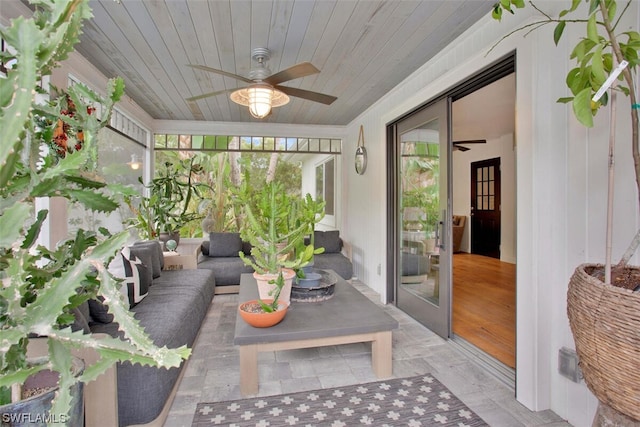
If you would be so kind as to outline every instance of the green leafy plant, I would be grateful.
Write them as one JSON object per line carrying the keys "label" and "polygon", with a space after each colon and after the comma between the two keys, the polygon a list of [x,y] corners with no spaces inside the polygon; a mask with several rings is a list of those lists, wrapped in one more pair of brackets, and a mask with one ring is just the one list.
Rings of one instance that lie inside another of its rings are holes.
{"label": "green leafy plant", "polygon": [[[569,71],[565,80],[572,96],[558,98],[558,102],[571,103],[576,117],[580,123],[587,127],[593,127],[593,118],[602,107],[611,102],[611,123],[615,123],[616,116],[615,105],[616,94],[621,93],[629,98],[630,106],[632,137],[630,142],[635,171],[636,188],[640,199],[640,154],[638,120],[638,102],[635,90],[634,76],[639,63],[640,35],[637,31],[618,31],[621,20],[631,5],[632,1],[621,2],[621,8],[616,0],[572,0],[569,8],[561,11],[556,18],[543,11],[532,2],[528,3],[542,14],[543,18],[511,32],[506,37],[523,30],[532,31],[546,25],[554,25],[553,39],[557,46],[569,24],[581,24],[586,26],[586,34],[574,47],[570,57],[576,61],[577,66]],[[607,227],[605,273],[605,283],[611,283],[611,265],[613,194],[609,191],[607,211]],[[497,20],[501,20],[504,12],[514,13],[516,9],[525,8],[524,0],[501,0],[494,5],[492,16]],[[640,244],[640,230],[638,230],[616,267],[624,268]],[[623,63],[628,64],[620,73],[611,86],[611,96],[605,90],[599,99],[596,95],[613,72]],[[613,176],[615,136],[612,130],[609,141],[609,189],[613,188]],[[586,16],[578,14],[586,12]]]}
{"label": "green leafy plant", "polygon": [[[299,226],[306,225],[306,230],[303,235],[309,235],[309,244],[305,244],[304,238],[300,241],[294,249],[294,254],[296,258],[301,260],[302,264],[306,265],[310,264],[313,260],[314,255],[324,253],[325,249],[323,247],[315,248],[314,236],[315,224],[321,221],[325,214],[325,208],[326,202],[322,200],[315,201],[310,194],[307,193],[304,198],[293,198],[291,212],[289,216],[289,229],[294,230]],[[301,278],[305,277],[304,271],[300,268],[296,268],[296,275]]]}
{"label": "green leafy plant", "polygon": [[308,230],[308,224],[303,223],[290,230],[288,226],[293,202],[290,196],[284,193],[282,185],[274,181],[267,183],[257,192],[251,191],[245,179],[236,193],[238,202],[242,207],[243,217],[243,223],[240,229],[241,237],[252,245],[251,257],[247,257],[242,251],[239,255],[245,264],[250,266],[260,274],[278,274],[282,268],[296,269],[307,264],[301,254],[289,260],[290,255],[303,239]]}
{"label": "green leafy plant", "polygon": [[189,223],[203,218],[192,205],[193,198],[201,198],[199,189],[207,184],[194,182],[194,176],[202,172],[202,168],[195,160],[195,156],[177,163],[167,162],[158,170],[157,176],[146,186],[150,193],[149,197],[140,197],[139,203],[135,207],[134,197],[127,197],[126,201],[135,216],[127,221],[138,229],[141,238],[154,239],[164,232],[172,233]]}
{"label": "green leafy plant", "polygon": [[[184,346],[177,349],[157,348],[128,309],[118,281],[108,271],[106,266],[127,240],[127,232],[112,235],[104,228],[97,234],[80,230],[71,238],[54,248],[48,249],[36,243],[48,214],[47,210],[35,210],[34,199],[40,197],[62,197],[96,212],[111,212],[119,206],[115,195],[129,192],[125,187],[103,183],[92,168],[96,154],[98,129],[108,124],[113,106],[123,94],[124,86],[121,79],[110,80],[106,97],[101,97],[81,84],[66,89],[65,95],[47,104],[36,103],[36,92],[43,92],[39,85],[43,77],[49,75],[58,62],[67,58],[78,38],[83,20],[91,17],[87,0],[39,0],[33,18],[18,17],[7,28],[0,28],[0,35],[14,50],[2,53],[3,63],[15,63],[0,83],[0,216],[0,280],[0,388],[22,383],[31,375],[46,369],[59,372],[59,388],[50,413],[67,414],[70,406],[70,387],[78,381],[90,382],[119,360],[164,367],[177,367],[191,352]],[[99,340],[67,327],[72,321],[71,311],[86,300],[99,296],[103,297],[126,339],[105,338]],[[70,373],[71,351],[89,347],[99,353],[100,359],[77,378]],[[47,337],[49,357],[27,364],[26,350],[31,336]],[[67,145],[73,147],[62,155],[56,150],[43,151],[43,147],[53,147],[55,130],[61,120],[66,127]],[[69,99],[75,104],[75,115],[66,114]],[[103,107],[98,115],[92,108],[98,104]]]}

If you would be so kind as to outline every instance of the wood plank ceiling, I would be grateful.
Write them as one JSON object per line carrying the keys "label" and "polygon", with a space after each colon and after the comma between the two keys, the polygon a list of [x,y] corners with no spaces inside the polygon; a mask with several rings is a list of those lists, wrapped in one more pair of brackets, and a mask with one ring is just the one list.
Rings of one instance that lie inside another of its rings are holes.
{"label": "wood plank ceiling", "polygon": [[267,65],[273,73],[307,60],[322,71],[317,74],[289,81],[285,85],[337,96],[338,100],[329,106],[292,97],[289,104],[275,109],[265,121],[279,123],[342,125],[347,124],[483,16],[490,11],[494,0],[399,1],[389,0],[298,0],[292,1],[250,0],[121,0],[92,0],[91,4],[95,17],[85,25],[78,51],[108,77],[123,76],[128,94],[155,119],[223,121],[237,122],[254,121],[247,109],[231,102],[227,93],[189,103],[184,99],[204,93],[241,87],[247,84],[231,78],[187,67],[186,64],[200,64],[248,77],[252,65],[251,50],[257,47],[269,48],[272,56]]}

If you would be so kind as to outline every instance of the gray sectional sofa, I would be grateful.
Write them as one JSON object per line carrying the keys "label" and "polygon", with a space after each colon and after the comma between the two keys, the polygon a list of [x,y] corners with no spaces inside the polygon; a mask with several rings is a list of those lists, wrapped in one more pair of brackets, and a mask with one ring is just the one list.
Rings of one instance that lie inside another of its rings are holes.
{"label": "gray sectional sofa", "polygon": [[[139,245],[134,245],[129,248],[132,255],[144,264],[152,264],[151,282],[146,295],[130,309],[157,346],[178,347],[184,345],[192,347],[215,293],[216,281],[213,271],[204,269],[162,271],[163,263],[162,250],[158,242],[149,242]],[[87,408],[87,427],[109,425],[123,426],[145,424],[162,426],[179,382],[184,365],[179,368],[162,369],[128,363],[118,363],[115,372],[110,372],[93,383],[89,383],[84,395]],[[92,300],[88,308],[82,309],[91,333],[103,333],[113,336],[121,336],[118,326],[98,302]],[[138,270],[141,282],[148,271]],[[109,391],[117,384],[117,393]],[[91,410],[91,406],[97,406],[96,412]],[[109,413],[117,408],[117,414]]]}
{"label": "gray sectional sofa", "polygon": [[[252,268],[244,264],[238,254],[241,250],[245,255],[250,255],[252,249],[248,243],[241,240],[239,233],[222,232],[210,233],[209,240],[205,240],[200,247],[200,253],[198,261],[198,269],[209,270],[213,271],[216,279],[216,293],[237,293],[241,274],[254,272]],[[331,269],[347,281],[353,277],[353,270],[350,247],[340,238],[338,229],[330,231],[314,231],[314,247],[325,247],[325,252],[314,257],[314,267],[320,269]]]}

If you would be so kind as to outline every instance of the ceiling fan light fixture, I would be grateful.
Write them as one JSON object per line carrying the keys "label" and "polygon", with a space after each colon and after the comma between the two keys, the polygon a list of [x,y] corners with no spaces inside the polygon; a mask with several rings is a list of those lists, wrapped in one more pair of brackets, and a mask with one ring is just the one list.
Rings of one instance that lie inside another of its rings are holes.
{"label": "ceiling fan light fixture", "polygon": [[141,161],[136,154],[132,154],[131,157],[131,161],[126,163],[132,170],[138,170],[142,167],[142,163]]}
{"label": "ceiling fan light fixture", "polygon": [[252,116],[259,119],[266,117],[271,111],[272,107],[278,107],[289,103],[289,97],[284,93],[274,88],[270,85],[265,83],[254,83],[245,88],[234,91],[230,96],[230,99],[239,105],[248,106]]}

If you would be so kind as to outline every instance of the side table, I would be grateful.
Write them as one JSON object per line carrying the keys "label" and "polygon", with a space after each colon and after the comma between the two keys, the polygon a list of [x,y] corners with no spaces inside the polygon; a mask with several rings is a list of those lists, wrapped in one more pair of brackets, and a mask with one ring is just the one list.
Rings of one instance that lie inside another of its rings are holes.
{"label": "side table", "polygon": [[197,269],[197,261],[198,257],[197,254],[183,254],[176,252],[163,252],[164,262],[164,270],[172,270],[193,269]]}

